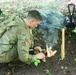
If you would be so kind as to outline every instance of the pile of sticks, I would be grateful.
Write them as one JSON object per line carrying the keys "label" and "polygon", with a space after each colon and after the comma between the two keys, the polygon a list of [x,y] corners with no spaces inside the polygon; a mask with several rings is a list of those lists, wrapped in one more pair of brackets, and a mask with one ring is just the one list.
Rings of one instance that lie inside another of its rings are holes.
{"label": "pile of sticks", "polygon": [[45,58],[42,59],[43,62],[46,62],[46,58],[54,56],[57,51],[55,50],[56,51],[52,51],[52,50],[47,47],[49,46],[46,46],[46,49],[42,49],[42,48],[38,46],[39,47],[35,47],[34,50],[34,52],[35,54],[42,53],[45,55]]}

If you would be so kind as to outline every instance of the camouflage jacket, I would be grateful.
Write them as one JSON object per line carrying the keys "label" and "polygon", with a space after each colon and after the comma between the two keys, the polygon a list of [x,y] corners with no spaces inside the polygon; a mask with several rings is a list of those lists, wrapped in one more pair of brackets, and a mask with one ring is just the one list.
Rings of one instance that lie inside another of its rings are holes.
{"label": "camouflage jacket", "polygon": [[13,22],[12,20],[12,25],[11,26],[6,28],[6,32],[3,34],[4,35],[0,37],[0,63],[6,63],[11,61],[16,58],[17,55],[21,61],[25,63],[30,63],[34,56],[35,58],[35,55],[30,55],[29,52],[29,48],[30,48],[32,43],[31,39],[32,35],[30,32],[30,31],[29,27],[25,24],[24,20],[17,16]]}

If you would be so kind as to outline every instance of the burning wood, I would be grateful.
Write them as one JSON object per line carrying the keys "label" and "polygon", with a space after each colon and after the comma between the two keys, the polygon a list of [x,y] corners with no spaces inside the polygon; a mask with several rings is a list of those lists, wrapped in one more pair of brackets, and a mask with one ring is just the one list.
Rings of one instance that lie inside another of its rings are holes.
{"label": "burning wood", "polygon": [[49,57],[54,56],[57,51],[56,50],[54,51],[53,52],[51,46],[49,50],[48,46],[46,46],[47,53],[47,57]]}
{"label": "burning wood", "polygon": [[35,54],[42,53],[46,56],[44,59],[41,60],[44,62],[46,62],[46,58],[54,56],[57,51],[55,51],[57,50],[53,51],[48,48],[48,46],[46,46],[46,49],[42,49],[42,48],[38,46],[39,47],[35,47],[34,50],[34,52]]}

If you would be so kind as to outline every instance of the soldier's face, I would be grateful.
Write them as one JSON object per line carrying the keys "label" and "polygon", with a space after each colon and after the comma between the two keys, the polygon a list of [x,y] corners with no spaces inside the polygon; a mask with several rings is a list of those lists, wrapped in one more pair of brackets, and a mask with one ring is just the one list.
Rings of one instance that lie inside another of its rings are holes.
{"label": "soldier's face", "polygon": [[38,23],[39,25],[41,21],[37,20],[33,20],[31,23],[31,24],[30,28],[34,28],[38,26]]}

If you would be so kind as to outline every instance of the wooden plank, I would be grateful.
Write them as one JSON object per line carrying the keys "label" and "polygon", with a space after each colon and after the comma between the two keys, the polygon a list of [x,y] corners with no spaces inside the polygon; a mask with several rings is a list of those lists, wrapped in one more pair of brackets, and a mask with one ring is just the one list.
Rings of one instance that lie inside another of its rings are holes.
{"label": "wooden plank", "polygon": [[65,28],[63,28],[62,31],[62,40],[61,51],[61,59],[63,60],[65,57]]}

